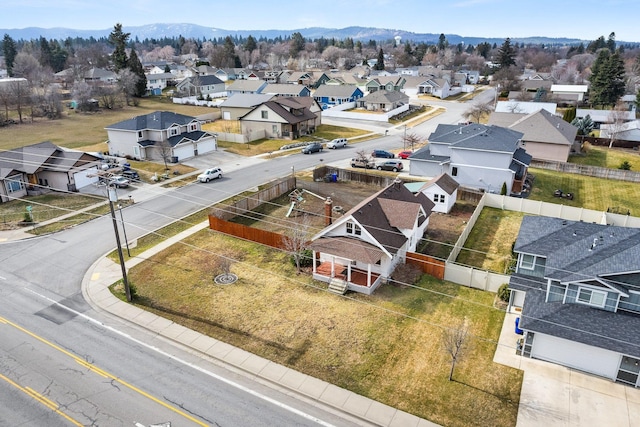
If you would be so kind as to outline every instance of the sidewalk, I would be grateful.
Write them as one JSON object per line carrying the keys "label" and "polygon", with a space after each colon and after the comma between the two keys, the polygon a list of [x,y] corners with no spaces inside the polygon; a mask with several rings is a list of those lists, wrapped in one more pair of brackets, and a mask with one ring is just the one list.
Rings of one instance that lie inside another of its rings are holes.
{"label": "sidewalk", "polygon": [[[400,427],[432,427],[438,425],[323,381],[296,371],[194,331],[120,300],[109,291],[108,287],[122,277],[120,265],[104,257],[94,263],[85,275],[82,285],[83,296],[92,306],[140,326],[163,337],[183,345],[222,362],[231,367],[279,386],[342,412],[347,416],[354,417],[356,423],[367,426],[372,425]],[[208,222],[203,222],[163,242],[125,263],[128,269],[192,234],[208,227]]]}

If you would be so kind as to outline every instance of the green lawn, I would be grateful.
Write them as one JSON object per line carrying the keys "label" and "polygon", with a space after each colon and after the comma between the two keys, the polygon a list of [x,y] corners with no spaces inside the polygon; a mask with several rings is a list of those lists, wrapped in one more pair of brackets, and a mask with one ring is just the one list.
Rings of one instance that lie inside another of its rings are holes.
{"label": "green lawn", "polygon": [[[482,425],[491,426],[515,426],[523,372],[493,363],[492,359],[505,313],[493,307],[494,294],[452,284],[424,276],[415,288],[384,285],[372,296],[349,293],[343,298],[325,292],[326,285],[311,280],[309,274],[296,275],[286,253],[204,230],[185,240],[186,245],[175,245],[130,270],[129,277],[141,298],[137,303],[162,316],[276,362],[443,425],[452,426]],[[455,368],[454,381],[447,381],[450,362],[441,344],[442,327],[454,327],[464,318],[468,320],[472,336],[470,350]],[[220,254],[235,260],[231,270],[240,277],[237,283],[227,286],[216,286],[212,278],[221,272]]]}
{"label": "green lawn", "polygon": [[629,162],[632,171],[640,172],[640,156],[638,151],[624,149],[595,146],[586,143],[585,148],[586,154],[582,155],[573,155],[569,157],[569,162],[578,164],[603,167],[614,169],[619,168],[621,164],[625,161]]}
{"label": "green lawn", "polygon": [[94,196],[82,195],[76,193],[68,194],[56,192],[38,196],[28,196],[21,199],[7,202],[0,204],[0,217],[3,224],[15,223],[24,220],[27,209],[27,205],[31,207],[32,218],[34,222],[43,222],[87,207],[97,203],[103,202],[105,199]]}

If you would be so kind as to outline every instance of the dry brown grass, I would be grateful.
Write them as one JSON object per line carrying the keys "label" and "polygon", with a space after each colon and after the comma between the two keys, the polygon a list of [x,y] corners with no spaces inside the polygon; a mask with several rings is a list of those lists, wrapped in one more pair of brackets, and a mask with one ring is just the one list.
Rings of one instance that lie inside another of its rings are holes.
{"label": "dry brown grass", "polygon": [[[515,424],[522,376],[517,370],[493,364],[492,359],[504,314],[492,308],[493,294],[458,286],[424,277],[418,289],[385,285],[370,297],[354,293],[341,297],[326,293],[325,285],[312,281],[307,274],[297,276],[285,253],[240,241],[205,230],[187,239],[188,246],[175,245],[129,271],[130,278],[148,309],[186,326],[287,366],[441,424],[452,426],[484,425],[511,426]],[[456,369],[453,382],[447,381],[449,362],[440,344],[441,326],[453,325],[462,317],[468,317],[474,337],[472,350]],[[231,271],[240,277],[234,285],[216,286],[212,279],[218,272],[217,258],[219,254],[236,259]]]}

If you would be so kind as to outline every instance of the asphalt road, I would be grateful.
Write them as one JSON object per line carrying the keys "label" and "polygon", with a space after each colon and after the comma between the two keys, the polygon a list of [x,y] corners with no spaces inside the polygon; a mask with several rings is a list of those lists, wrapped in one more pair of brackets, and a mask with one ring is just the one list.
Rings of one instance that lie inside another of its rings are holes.
{"label": "asphalt road", "polygon": [[[172,422],[173,426],[196,425],[272,426],[277,425],[354,425],[346,417],[242,376],[173,344],[160,340],[135,326],[92,309],[83,299],[80,288],[83,276],[94,261],[116,247],[113,226],[108,215],[59,233],[0,245],[0,426],[28,425],[33,426],[99,425],[110,426]],[[157,196],[122,210],[127,236],[131,240],[221,200],[272,179],[290,174],[293,168],[300,170],[350,157],[356,152],[355,146],[308,155],[294,154],[257,162],[249,168],[238,168],[224,174],[223,179],[206,184],[192,184],[175,190],[159,192]],[[466,106],[462,104],[447,104],[448,110],[437,119],[419,125],[411,131],[425,137],[435,129],[436,123],[457,123]],[[357,150],[401,148],[401,130],[393,129],[389,135],[358,144]]]}

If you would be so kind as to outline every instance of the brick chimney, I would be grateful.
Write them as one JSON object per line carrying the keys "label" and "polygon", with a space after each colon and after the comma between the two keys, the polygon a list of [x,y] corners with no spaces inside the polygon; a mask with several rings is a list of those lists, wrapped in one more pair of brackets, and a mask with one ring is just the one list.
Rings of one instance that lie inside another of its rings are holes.
{"label": "brick chimney", "polygon": [[328,198],[325,201],[325,226],[331,225],[332,223],[332,215],[333,205],[332,201],[330,197],[326,197]]}

